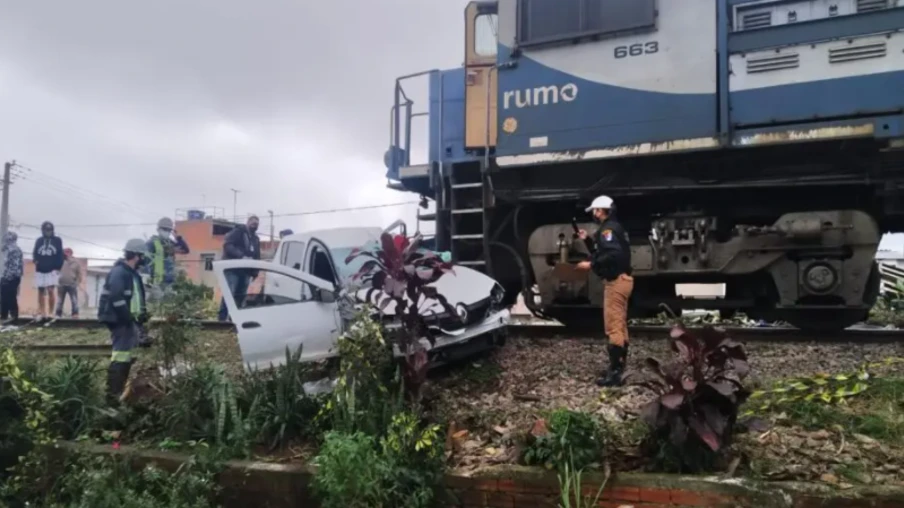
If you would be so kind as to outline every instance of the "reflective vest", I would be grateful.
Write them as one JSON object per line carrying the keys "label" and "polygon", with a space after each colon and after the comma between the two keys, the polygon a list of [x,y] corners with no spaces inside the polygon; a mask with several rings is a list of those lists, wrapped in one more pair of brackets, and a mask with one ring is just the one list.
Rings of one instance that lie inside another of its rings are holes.
{"label": "reflective vest", "polygon": [[133,278],[132,296],[130,302],[130,311],[134,319],[136,319],[140,316],[142,312],[142,308],[140,294],[141,289],[140,285],[142,284],[140,277],[133,275],[132,280]]}
{"label": "reflective vest", "polygon": [[159,236],[155,236],[153,241],[154,249],[152,264],[152,283],[159,284],[163,282],[165,274],[165,257],[166,259],[163,243]]}

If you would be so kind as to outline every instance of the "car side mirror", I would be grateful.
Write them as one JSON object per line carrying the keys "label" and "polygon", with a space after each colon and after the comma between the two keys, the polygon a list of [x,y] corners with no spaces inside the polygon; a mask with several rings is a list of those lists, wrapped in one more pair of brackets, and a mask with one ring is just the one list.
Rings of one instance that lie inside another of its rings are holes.
{"label": "car side mirror", "polygon": [[322,303],[332,303],[336,302],[336,297],[335,293],[329,290],[323,289],[318,289],[318,293],[319,299]]}

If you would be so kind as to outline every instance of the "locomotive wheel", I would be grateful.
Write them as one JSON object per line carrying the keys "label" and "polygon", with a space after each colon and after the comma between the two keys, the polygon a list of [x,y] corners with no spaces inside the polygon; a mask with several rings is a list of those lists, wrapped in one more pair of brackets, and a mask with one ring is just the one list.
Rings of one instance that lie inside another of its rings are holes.
{"label": "locomotive wheel", "polygon": [[[775,318],[786,321],[793,326],[802,330],[817,332],[837,332],[864,321],[869,318],[869,310],[857,309],[839,309],[823,310],[801,309],[799,310],[783,310],[775,311]],[[880,291],[881,275],[879,271],[878,263],[874,261],[865,285],[863,303],[871,307],[876,303]]]}

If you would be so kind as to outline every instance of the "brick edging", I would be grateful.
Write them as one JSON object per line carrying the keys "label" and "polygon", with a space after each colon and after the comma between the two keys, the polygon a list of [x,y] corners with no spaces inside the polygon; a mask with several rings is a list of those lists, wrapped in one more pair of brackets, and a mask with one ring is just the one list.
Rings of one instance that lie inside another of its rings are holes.
{"label": "brick edging", "polygon": [[[607,508],[662,508],[719,507],[766,508],[777,507],[800,508],[832,507],[857,508],[904,508],[904,487],[890,486],[868,486],[839,490],[828,485],[797,482],[760,482],[744,479],[713,476],[684,476],[660,474],[622,473],[613,476],[606,487],[599,506]],[[518,466],[494,466],[471,476],[447,475],[445,482],[447,489],[445,506],[467,508],[556,508],[559,495],[558,479],[555,473],[537,468]],[[228,461],[217,481],[223,489],[223,498],[230,502],[225,506],[272,508],[303,506],[317,506],[308,486],[315,470],[314,466],[298,464],[283,464],[238,460]],[[77,450],[90,453],[133,457],[139,466],[154,462],[164,469],[175,470],[187,459],[187,455],[122,446],[117,451],[109,445],[63,442],[57,447],[63,452]],[[601,474],[591,472],[583,475],[585,494],[595,495],[603,478]]]}

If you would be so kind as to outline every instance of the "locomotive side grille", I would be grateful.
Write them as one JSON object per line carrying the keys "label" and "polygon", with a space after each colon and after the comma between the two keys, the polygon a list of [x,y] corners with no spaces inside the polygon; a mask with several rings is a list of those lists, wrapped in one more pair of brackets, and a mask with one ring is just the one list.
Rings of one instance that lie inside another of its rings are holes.
{"label": "locomotive side grille", "polygon": [[884,9],[888,7],[888,0],[857,0],[857,13],[866,12],[880,10]]}
{"label": "locomotive side grille", "polygon": [[778,55],[771,55],[763,57],[749,58],[746,62],[746,70],[748,74],[760,73],[799,67],[799,55],[795,53]]}
{"label": "locomotive side grille", "polygon": [[761,12],[755,12],[742,15],[742,26],[744,30],[751,29],[762,28],[771,26],[771,11]]}
{"label": "locomotive side grille", "polygon": [[829,63],[840,63],[865,59],[886,57],[887,51],[887,44],[884,42],[863,44],[831,49],[829,51]]}

